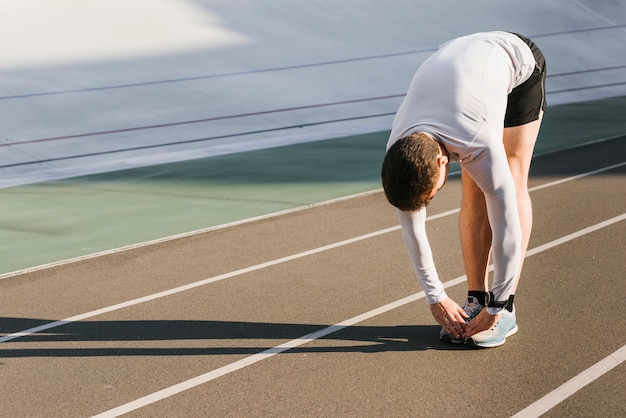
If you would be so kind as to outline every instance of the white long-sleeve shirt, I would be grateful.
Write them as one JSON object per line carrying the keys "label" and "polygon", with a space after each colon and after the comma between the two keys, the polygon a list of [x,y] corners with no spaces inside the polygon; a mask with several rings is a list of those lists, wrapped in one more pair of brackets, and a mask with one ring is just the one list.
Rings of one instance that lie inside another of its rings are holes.
{"label": "white long-sleeve shirt", "polygon": [[[503,144],[504,119],[508,94],[530,77],[535,67],[535,60],[529,47],[516,35],[506,32],[484,32],[458,38],[445,43],[418,68],[394,120],[387,149],[399,139],[418,131],[428,133],[444,145],[452,161],[460,161],[466,171],[485,194],[488,216],[492,231],[492,252],[494,263],[494,278],[492,291],[496,300],[506,300],[511,293],[521,262],[521,229],[517,206],[516,191]],[[419,281],[425,291],[428,304],[442,302],[447,296],[437,273],[425,229],[426,209],[414,212],[398,212],[405,242]]]}

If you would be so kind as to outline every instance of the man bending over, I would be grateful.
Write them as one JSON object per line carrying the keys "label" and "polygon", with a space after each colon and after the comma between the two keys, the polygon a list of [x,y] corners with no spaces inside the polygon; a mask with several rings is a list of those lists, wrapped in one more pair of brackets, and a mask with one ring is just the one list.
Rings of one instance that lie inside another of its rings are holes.
{"label": "man bending over", "polygon": [[[395,117],[382,169],[382,181],[387,199],[396,207],[409,255],[435,319],[442,327],[440,336],[443,341],[481,347],[494,347],[503,344],[507,337],[517,332],[516,315],[513,302],[532,227],[532,211],[527,182],[532,155],[545,106],[545,58],[535,44],[523,36],[507,32],[483,32],[457,38],[444,44],[420,66]],[[460,161],[462,189],[460,220],[460,237],[468,285],[468,296],[462,308],[448,297],[437,274],[425,230],[426,206],[446,182],[450,162]],[[488,288],[488,268],[490,255],[494,264],[493,287]]]}

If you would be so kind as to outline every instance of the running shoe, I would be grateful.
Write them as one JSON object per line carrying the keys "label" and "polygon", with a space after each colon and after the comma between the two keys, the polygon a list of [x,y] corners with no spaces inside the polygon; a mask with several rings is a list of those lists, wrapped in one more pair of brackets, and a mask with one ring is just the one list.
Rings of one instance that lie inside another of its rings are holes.
{"label": "running shoe", "polygon": [[474,335],[471,337],[466,338],[465,344],[474,347],[482,347],[486,348],[495,347],[505,344],[506,338],[514,334],[518,331],[518,327],[516,323],[516,315],[514,307],[512,311],[505,309],[500,319],[491,329],[483,331]]}
{"label": "running shoe", "polygon": [[[462,308],[469,317],[465,320],[466,324],[478,315],[483,308],[483,306],[478,301],[478,299],[472,296],[468,296]],[[440,340],[447,343],[462,344],[466,341],[462,338],[458,339],[451,334],[444,332],[446,331],[442,328],[440,332]]]}

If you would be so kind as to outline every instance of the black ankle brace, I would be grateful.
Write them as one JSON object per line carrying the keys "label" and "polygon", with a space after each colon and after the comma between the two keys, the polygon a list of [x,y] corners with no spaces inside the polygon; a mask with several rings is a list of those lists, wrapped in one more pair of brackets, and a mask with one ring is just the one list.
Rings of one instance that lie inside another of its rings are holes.
{"label": "black ankle brace", "polygon": [[510,312],[514,311],[513,310],[514,298],[515,295],[511,294],[513,295],[510,295],[505,308],[506,309]]}
{"label": "black ankle brace", "polygon": [[486,295],[484,291],[468,291],[468,297],[471,297],[469,296],[476,298],[481,305],[485,306],[486,296]]}

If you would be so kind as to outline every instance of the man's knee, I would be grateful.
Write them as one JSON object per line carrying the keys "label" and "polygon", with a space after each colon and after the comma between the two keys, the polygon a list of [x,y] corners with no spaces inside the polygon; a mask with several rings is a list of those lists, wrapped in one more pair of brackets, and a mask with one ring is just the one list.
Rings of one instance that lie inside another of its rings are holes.
{"label": "man's knee", "polygon": [[474,213],[474,216],[481,212],[486,212],[486,204],[484,195],[482,191],[470,176],[462,169],[461,184],[462,182],[462,190],[461,211],[467,213]]}

